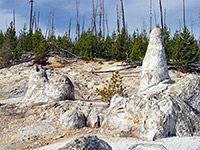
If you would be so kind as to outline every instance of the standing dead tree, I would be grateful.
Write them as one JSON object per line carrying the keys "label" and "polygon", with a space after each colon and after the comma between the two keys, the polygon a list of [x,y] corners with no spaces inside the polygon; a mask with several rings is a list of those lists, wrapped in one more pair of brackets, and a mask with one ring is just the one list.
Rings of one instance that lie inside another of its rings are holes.
{"label": "standing dead tree", "polygon": [[38,18],[37,22],[38,20],[37,25],[37,29],[38,31],[40,27],[39,26],[40,13],[41,12],[38,12]]}
{"label": "standing dead tree", "polygon": [[123,4],[123,0],[120,0],[121,4],[121,8],[122,18],[123,28],[125,34],[126,32],[125,21],[124,8]]}
{"label": "standing dead tree", "polygon": [[80,30],[79,17],[79,0],[76,0],[76,4],[77,18],[76,31],[76,35],[75,40],[78,41],[78,39],[80,36]]}
{"label": "standing dead tree", "polygon": [[120,18],[118,5],[116,6],[117,18],[117,31],[119,35],[120,33]]}
{"label": "standing dead tree", "polygon": [[150,34],[152,30],[152,0],[150,0]]}
{"label": "standing dead tree", "polygon": [[50,10],[48,22],[47,27],[45,34],[45,38],[48,39],[50,35],[50,28],[51,20],[51,16],[52,10]]}
{"label": "standing dead tree", "polygon": [[184,28],[186,26],[185,15],[185,0],[183,0],[183,22]]}
{"label": "standing dead tree", "polygon": [[32,21],[33,17],[32,19],[33,9],[33,2],[35,1],[31,0],[28,2],[31,3],[30,17],[30,25],[29,29],[32,33]]}
{"label": "standing dead tree", "polygon": [[69,27],[68,36],[68,40],[71,41],[70,35],[71,31],[71,19],[70,17],[69,23]]}
{"label": "standing dead tree", "polygon": [[107,13],[105,13],[106,17],[106,23],[107,31],[107,35],[109,35],[109,30],[108,21],[108,17]]}
{"label": "standing dead tree", "polygon": [[52,14],[52,20],[51,33],[52,38],[55,34],[54,19],[54,9],[53,7]]}
{"label": "standing dead tree", "polygon": [[98,0],[95,8],[95,5],[94,0],[92,0],[92,6],[93,10],[92,17],[92,26],[91,24],[92,28],[91,27],[92,31],[92,32],[96,33],[94,34],[97,35],[97,29],[96,24],[96,20],[98,5]]}
{"label": "standing dead tree", "polygon": [[102,19],[102,8],[103,10],[102,6],[103,8],[102,1],[103,0],[100,0],[100,6],[99,19],[99,33],[101,31],[101,27]]}
{"label": "standing dead tree", "polygon": [[105,37],[105,11],[104,0],[102,2],[103,18],[103,41]]}
{"label": "standing dead tree", "polygon": [[160,12],[161,22],[162,34],[163,36],[163,17],[162,4],[161,0],[159,0]]}
{"label": "standing dead tree", "polygon": [[83,18],[82,29],[82,34],[85,30],[84,28],[85,24],[85,14],[83,14]]}
{"label": "standing dead tree", "polygon": [[14,31],[16,27],[15,24],[16,24],[15,19],[15,11],[13,9],[13,19],[14,29]]}

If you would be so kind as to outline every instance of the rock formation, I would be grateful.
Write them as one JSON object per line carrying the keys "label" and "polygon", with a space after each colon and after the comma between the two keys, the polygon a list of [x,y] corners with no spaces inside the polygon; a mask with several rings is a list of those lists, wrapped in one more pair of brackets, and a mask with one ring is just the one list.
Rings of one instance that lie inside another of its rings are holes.
{"label": "rock formation", "polygon": [[116,95],[112,98],[110,106],[106,111],[104,115],[104,119],[102,125],[102,132],[113,135],[120,136],[136,137],[148,140],[153,140],[166,137],[173,136],[187,136],[200,135],[200,80],[197,75],[191,74],[186,76],[175,83],[165,81],[166,79],[170,79],[167,68],[163,46],[162,47],[161,33],[160,29],[157,28],[152,31],[150,38],[150,43],[143,63],[142,74],[139,93],[134,95],[129,98],[124,98]]}
{"label": "rock formation", "polygon": [[154,29],[153,29],[150,35],[150,39],[148,47],[142,65],[142,73],[140,82],[140,86],[139,90],[142,91],[143,91],[151,87],[156,85],[162,81],[163,81],[170,78],[168,74],[168,70],[166,60],[165,52],[162,40],[161,31],[161,29],[160,28],[156,28]]}
{"label": "rock formation", "polygon": [[61,150],[73,150],[71,149],[76,150],[112,150],[112,147],[106,142],[102,140],[101,140],[95,136],[89,136],[85,137],[81,137],[74,140],[70,142],[62,148],[58,149]]}
{"label": "rock formation", "polygon": [[55,102],[68,99],[74,99],[74,87],[72,83],[66,75],[50,72],[49,75],[47,75],[46,70],[40,66],[41,67],[36,66],[35,67],[30,74],[29,79],[29,86],[25,97],[23,101],[24,102],[29,105],[38,103],[43,104],[48,103]]}
{"label": "rock formation", "polygon": [[[199,97],[200,91],[200,82],[199,78],[195,75],[189,75],[182,79],[178,82],[172,85],[166,90],[160,93],[156,93],[156,91],[147,95],[136,95],[129,98],[125,98],[118,96],[114,96],[111,101],[111,107],[107,109],[104,115],[104,119],[102,125],[102,132],[118,136],[122,136],[135,137],[150,140],[172,136],[187,136],[200,135],[200,113],[198,109],[200,101]],[[118,102],[112,105],[112,101]],[[184,91],[188,88],[191,88],[187,91]]]}

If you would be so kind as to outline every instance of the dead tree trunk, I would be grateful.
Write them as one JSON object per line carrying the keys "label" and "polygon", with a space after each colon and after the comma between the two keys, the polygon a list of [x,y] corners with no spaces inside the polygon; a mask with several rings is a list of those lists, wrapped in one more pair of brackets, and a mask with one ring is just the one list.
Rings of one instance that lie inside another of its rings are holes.
{"label": "dead tree trunk", "polygon": [[52,10],[50,10],[48,22],[47,27],[45,34],[45,38],[48,39],[50,34],[50,30],[51,18],[51,14]]}
{"label": "dead tree trunk", "polygon": [[[95,36],[97,32],[96,27],[96,15],[97,7],[95,8],[94,0],[92,0],[93,13],[92,16],[92,32],[96,33],[95,34]],[[98,6],[98,5],[97,4],[97,6]]]}
{"label": "dead tree trunk", "polygon": [[69,27],[68,36],[68,40],[71,41],[70,35],[71,31],[71,19],[70,17],[69,23]]}
{"label": "dead tree trunk", "polygon": [[103,18],[103,41],[105,37],[105,11],[104,0],[102,2]]}
{"label": "dead tree trunk", "polygon": [[183,22],[184,28],[186,26],[185,15],[185,0],[183,0]]}
{"label": "dead tree trunk", "polygon": [[102,0],[100,0],[100,6],[99,19],[99,33],[101,31],[101,27],[102,17]]}
{"label": "dead tree trunk", "polygon": [[54,24],[54,9],[53,7],[52,14],[52,22],[51,35],[53,37],[55,33],[54,29],[55,31]]}
{"label": "dead tree trunk", "polygon": [[106,23],[107,31],[107,35],[109,35],[109,29],[108,22],[108,18],[107,13],[105,13],[106,17]]}
{"label": "dead tree trunk", "polygon": [[40,13],[41,12],[38,12],[38,18],[37,22],[38,21],[37,25],[37,29],[38,31],[40,27],[39,26]]}
{"label": "dead tree trunk", "polygon": [[77,42],[80,35],[80,30],[79,17],[79,0],[76,0],[76,6],[77,14],[77,18],[76,31],[76,37],[75,38],[76,42]]}
{"label": "dead tree trunk", "polygon": [[82,30],[82,34],[85,30],[84,28],[85,24],[85,14],[83,14],[83,19]]}
{"label": "dead tree trunk", "polygon": [[119,36],[120,33],[120,17],[119,12],[118,5],[116,6],[117,16],[117,30]]}
{"label": "dead tree trunk", "polygon": [[150,34],[152,30],[152,0],[150,0]]}
{"label": "dead tree trunk", "polygon": [[35,11],[32,19],[32,26],[31,24],[32,28],[32,32],[34,27],[34,26],[36,19],[35,21],[36,17],[36,13]]}
{"label": "dead tree trunk", "polygon": [[121,4],[121,8],[122,18],[123,27],[124,33],[126,33],[125,22],[124,9],[123,4],[123,0],[120,0]]}
{"label": "dead tree trunk", "polygon": [[31,3],[30,18],[30,25],[29,30],[32,31],[32,19],[33,7],[33,2],[35,1],[31,0],[28,2]]}
{"label": "dead tree trunk", "polygon": [[161,22],[161,26],[162,34],[163,36],[163,15],[162,8],[162,4],[161,0],[159,0],[160,12]]}
{"label": "dead tree trunk", "polygon": [[15,26],[16,22],[15,21],[15,11],[13,9],[13,19],[14,31],[16,27]]}

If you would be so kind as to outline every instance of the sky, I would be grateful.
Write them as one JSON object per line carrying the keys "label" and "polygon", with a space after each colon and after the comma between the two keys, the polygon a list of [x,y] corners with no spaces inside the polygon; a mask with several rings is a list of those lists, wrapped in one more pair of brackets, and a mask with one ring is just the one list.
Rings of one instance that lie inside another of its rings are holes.
{"label": "sky", "polygon": [[[76,22],[76,0],[34,0],[34,10],[36,13],[40,12],[40,27],[44,34],[47,28],[50,10],[54,8],[55,35],[64,35],[66,31],[68,31],[69,22],[70,18],[72,19],[71,32],[71,37],[75,38]],[[4,33],[6,30],[6,28],[13,19],[13,10],[15,11],[16,17],[16,29],[17,35],[23,27],[25,23],[28,29],[29,28],[30,6],[29,0],[0,0],[0,28]],[[129,35],[133,33],[137,28],[140,32],[144,27],[149,33],[150,4],[150,0],[123,0],[124,4],[125,16],[125,21],[127,22]],[[183,28],[183,7],[182,0],[162,0],[163,12],[166,7],[166,22],[170,29],[172,34],[179,29],[180,23]],[[191,22],[193,25],[193,32],[196,38],[198,39],[200,35],[200,7],[199,0],[185,0],[186,4],[186,24],[189,30],[192,32],[191,27]],[[109,33],[111,34],[112,32],[117,30],[117,23],[116,6],[118,5],[120,9],[120,0],[104,0],[105,6],[105,11],[108,17]],[[85,15],[85,27],[86,31],[91,25],[92,11],[92,0],[79,0],[79,17],[80,25],[82,26],[83,19],[83,15]],[[159,0],[153,0],[153,27],[160,23]],[[94,0],[96,4],[97,1],[98,0]],[[97,20],[100,18],[97,16]],[[121,25],[122,28],[122,22]]]}

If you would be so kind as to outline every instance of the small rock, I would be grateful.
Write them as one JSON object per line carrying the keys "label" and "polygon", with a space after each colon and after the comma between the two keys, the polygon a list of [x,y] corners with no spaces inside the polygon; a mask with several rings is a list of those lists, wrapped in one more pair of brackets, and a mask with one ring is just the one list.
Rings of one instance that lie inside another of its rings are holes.
{"label": "small rock", "polygon": [[100,139],[95,136],[87,136],[85,137],[81,137],[74,140],[70,142],[62,148],[58,149],[61,150],[73,150],[71,149],[76,150],[112,150],[112,147],[106,142]]}
{"label": "small rock", "polygon": [[166,150],[168,149],[164,146],[160,144],[156,144],[144,143],[139,143],[141,144],[136,144],[128,148],[128,150]]}

